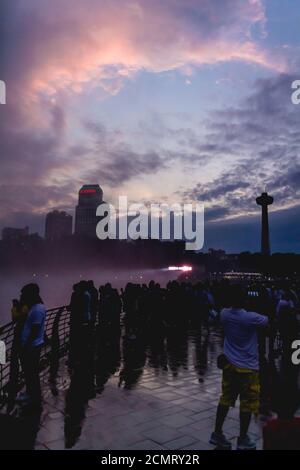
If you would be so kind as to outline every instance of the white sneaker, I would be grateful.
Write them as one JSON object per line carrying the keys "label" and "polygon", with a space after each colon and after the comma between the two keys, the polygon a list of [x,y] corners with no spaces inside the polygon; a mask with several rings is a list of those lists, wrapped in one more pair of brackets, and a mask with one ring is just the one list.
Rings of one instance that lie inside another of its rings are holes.
{"label": "white sneaker", "polygon": [[238,437],[237,446],[237,450],[256,450],[256,444],[254,441],[253,442],[247,434],[245,437]]}
{"label": "white sneaker", "polygon": [[231,442],[227,439],[223,433],[224,432],[219,433],[213,432],[209,441],[211,444],[216,446],[217,447],[225,450],[226,449],[231,449]]}

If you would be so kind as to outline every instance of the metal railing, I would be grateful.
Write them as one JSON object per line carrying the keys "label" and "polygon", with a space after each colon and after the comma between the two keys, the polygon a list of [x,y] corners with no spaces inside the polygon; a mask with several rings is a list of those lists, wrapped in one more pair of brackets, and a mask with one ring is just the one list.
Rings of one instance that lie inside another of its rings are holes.
{"label": "metal railing", "polygon": [[[59,364],[59,359],[67,352],[69,340],[70,322],[70,314],[67,306],[63,306],[48,310],[47,309],[45,323],[45,339],[41,354],[40,369],[42,376],[49,374],[49,380],[55,379]],[[0,327],[0,340],[4,342],[6,347],[6,364],[0,364],[0,408],[7,404],[8,406],[12,405],[17,394],[22,388],[24,384],[24,379],[20,364],[19,351],[19,339],[16,333],[17,324],[12,322]]]}

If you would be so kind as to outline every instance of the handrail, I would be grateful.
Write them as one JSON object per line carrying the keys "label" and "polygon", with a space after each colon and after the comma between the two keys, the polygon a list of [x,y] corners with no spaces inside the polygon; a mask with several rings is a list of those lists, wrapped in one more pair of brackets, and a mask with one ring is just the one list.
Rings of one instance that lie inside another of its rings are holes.
{"label": "handrail", "polygon": [[[45,341],[42,348],[40,364],[40,371],[44,372],[50,367],[50,380],[55,377],[58,369],[59,358],[66,353],[69,341],[70,319],[69,306],[60,306],[62,307],[53,308],[46,311],[45,328]],[[0,327],[0,340],[5,342],[6,350],[6,364],[0,364],[0,408],[7,404],[9,409],[12,407],[17,394],[22,388],[24,384],[24,380],[20,365],[19,352],[19,345],[17,336],[15,334],[16,322],[11,322]]]}

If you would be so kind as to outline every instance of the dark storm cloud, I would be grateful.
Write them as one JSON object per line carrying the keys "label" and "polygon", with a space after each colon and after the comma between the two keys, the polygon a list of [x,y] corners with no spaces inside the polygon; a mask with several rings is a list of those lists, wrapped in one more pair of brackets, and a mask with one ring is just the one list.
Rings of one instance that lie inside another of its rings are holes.
{"label": "dark storm cloud", "polygon": [[[30,186],[23,184],[0,184],[0,217],[1,223],[0,227],[13,225],[17,226],[28,225],[33,229],[43,231],[44,221],[48,209],[57,209],[72,210],[74,205],[73,198],[74,188],[71,184],[60,187],[54,186],[49,186],[37,184]],[[62,192],[64,192],[64,200],[62,203]],[[31,221],[34,222],[32,226]]]}
{"label": "dark storm cloud", "polygon": [[[197,135],[192,129],[169,129],[162,120],[160,128],[160,137],[164,136],[172,139],[172,143],[179,148],[176,150],[171,150],[161,145],[157,145],[157,151],[144,152],[138,152],[130,145],[126,143],[125,138],[121,130],[109,130],[100,122],[84,121],[83,126],[90,135],[89,144],[89,148],[84,148],[83,152],[93,160],[93,169],[85,173],[85,178],[98,177],[100,181],[105,180],[108,185],[115,187],[120,186],[124,183],[144,175],[155,174],[161,170],[170,169],[182,162],[186,167],[186,171],[199,167],[199,163],[205,163],[210,160],[210,155],[200,154],[206,150],[216,151],[216,146],[212,145],[203,145],[202,148]],[[157,136],[157,132],[142,125],[141,128],[143,133],[152,138],[152,146]],[[223,149],[219,149],[220,154]],[[198,150],[201,146],[201,152]],[[184,149],[180,148],[184,145]]]}
{"label": "dark storm cloud", "polygon": [[205,220],[206,222],[214,220],[222,219],[230,213],[229,209],[225,207],[215,205],[205,210]]}
{"label": "dark storm cloud", "polygon": [[[0,158],[1,162],[0,181],[0,228],[15,222],[19,226],[18,220],[21,213],[27,214],[31,213],[34,220],[39,216],[33,214],[46,213],[48,208],[57,207],[62,204],[67,205],[70,200],[70,195],[76,186],[76,182],[71,181],[55,185],[51,176],[53,171],[63,170],[65,166],[65,161],[63,156],[65,117],[63,110],[57,106],[49,106],[47,110],[49,114],[49,124],[38,130],[34,130],[29,122],[31,117],[29,114],[27,123],[18,124],[19,110],[9,103],[0,108]],[[12,125],[14,115],[16,125]],[[7,121],[8,115],[10,119]]]}
{"label": "dark storm cloud", "polygon": [[64,164],[62,156],[66,121],[65,109],[47,97],[32,93],[31,85],[34,59],[38,44],[34,48],[30,39],[36,26],[31,20],[29,15],[22,11],[21,2],[5,1],[1,1],[0,29],[3,39],[0,46],[0,61],[1,79],[5,79],[7,91],[7,104],[0,107],[0,160],[1,164],[0,179],[0,228],[8,224],[14,223],[19,227],[30,213],[29,220],[33,219],[33,226],[37,226],[36,220],[47,206],[58,205],[62,194],[68,194],[68,185],[55,186],[49,181],[51,173],[56,169],[62,168]]}
{"label": "dark storm cloud", "polygon": [[246,182],[236,181],[237,173],[226,173],[215,182],[205,185],[198,184],[192,192],[186,191],[185,195],[190,197],[195,198],[200,201],[213,201],[221,197],[232,194],[237,190],[242,189],[249,187],[250,183]]}
{"label": "dark storm cloud", "polygon": [[204,140],[209,141],[211,152],[208,145],[205,150],[210,156],[210,160],[219,159],[222,166],[222,158],[217,150],[231,142],[231,161],[219,176],[204,184],[199,184],[190,190],[184,192],[185,198],[220,204],[227,209],[230,216],[256,211],[255,196],[266,188],[274,195],[277,210],[286,205],[296,205],[300,200],[300,142],[298,129],[300,124],[300,108],[291,103],[291,84],[295,77],[285,75],[271,79],[259,80],[256,84],[253,92],[239,107],[226,109],[212,113],[208,127],[208,132]]}
{"label": "dark storm cloud", "polygon": [[115,187],[119,186],[128,181],[137,177],[149,174],[153,174],[166,167],[166,161],[160,153],[156,152],[147,152],[143,153],[134,151],[131,146],[124,142],[124,137],[121,131],[115,130],[108,130],[101,122],[83,122],[84,126],[91,136],[89,151],[88,149],[89,156],[93,162],[93,170],[86,172],[85,177],[97,177],[100,181],[104,181],[109,185]]}
{"label": "dark storm cloud", "polygon": [[42,176],[55,165],[56,155],[59,148],[58,143],[54,136],[48,134],[32,136],[32,135],[22,131],[7,130],[5,133],[0,131],[1,147],[1,172],[0,181],[5,182],[10,181],[21,184],[25,182],[32,183],[38,178]]}
{"label": "dark storm cloud", "polygon": [[101,163],[101,167],[99,170],[99,178],[101,175],[108,185],[118,186],[123,183],[135,177],[155,173],[159,170],[165,167],[164,161],[159,154],[155,153],[138,154],[130,150],[124,149],[120,151],[110,152],[108,161]]}

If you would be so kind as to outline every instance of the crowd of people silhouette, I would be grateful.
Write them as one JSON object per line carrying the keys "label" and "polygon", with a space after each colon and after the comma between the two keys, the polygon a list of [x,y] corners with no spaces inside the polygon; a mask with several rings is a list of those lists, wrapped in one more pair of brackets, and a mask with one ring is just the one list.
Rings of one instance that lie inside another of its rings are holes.
{"label": "crowd of people silhouette", "polygon": [[[300,284],[295,282],[257,284],[241,283],[237,286],[226,280],[221,281],[192,283],[172,281],[164,287],[152,280],[148,285],[128,283],[120,292],[109,283],[96,288],[92,280],[82,281],[74,285],[68,309],[70,313],[70,339],[67,365],[71,378],[65,401],[65,427],[66,447],[72,447],[79,436],[88,400],[102,392],[109,377],[119,370],[119,387],[130,389],[134,388],[142,375],[146,360],[153,366],[171,371],[174,377],[186,362],[188,334],[193,333],[196,347],[196,366],[200,383],[205,373],[206,360],[210,334],[216,331],[222,336],[220,321],[223,311],[235,305],[238,287],[242,294],[240,307],[249,312],[254,312],[268,318],[268,326],[258,333],[260,395],[259,400],[259,412],[267,416],[274,410],[278,415],[292,418],[300,402],[297,380],[299,371],[291,362],[291,346],[299,331],[298,315],[300,292]],[[42,398],[39,375],[39,358],[42,345],[45,319],[45,309],[37,284],[28,284],[22,290],[20,299],[13,301],[12,313],[15,324],[15,340],[18,345],[20,362],[25,376],[26,392],[19,395],[17,400],[24,410],[32,409],[41,410]]]}

